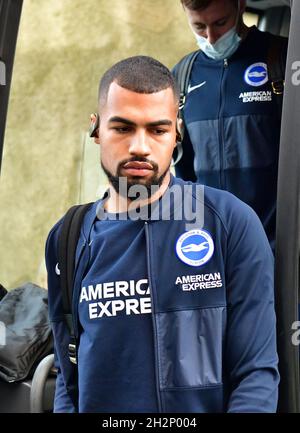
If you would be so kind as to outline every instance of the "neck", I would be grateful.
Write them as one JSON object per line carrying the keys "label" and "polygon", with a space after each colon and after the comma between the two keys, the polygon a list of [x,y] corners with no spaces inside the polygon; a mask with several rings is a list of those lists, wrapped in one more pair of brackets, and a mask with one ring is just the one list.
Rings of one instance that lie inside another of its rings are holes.
{"label": "neck", "polygon": [[105,211],[111,213],[121,213],[126,212],[130,210],[136,209],[136,208],[148,205],[157,200],[164,194],[167,189],[170,182],[170,172],[168,172],[164,178],[162,183],[158,190],[147,200],[131,200],[118,194],[114,188],[110,184],[109,193],[110,191],[109,198],[105,201],[104,206]]}

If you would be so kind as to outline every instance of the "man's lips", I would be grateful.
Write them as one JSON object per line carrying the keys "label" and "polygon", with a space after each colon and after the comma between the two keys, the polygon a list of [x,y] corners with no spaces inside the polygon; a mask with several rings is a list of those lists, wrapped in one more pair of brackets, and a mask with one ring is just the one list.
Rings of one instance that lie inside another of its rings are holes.
{"label": "man's lips", "polygon": [[125,164],[124,164],[123,168],[126,172],[128,174],[134,176],[145,176],[149,174],[149,172],[153,170],[153,167],[150,163],[137,161],[132,161]]}
{"label": "man's lips", "polygon": [[153,168],[151,164],[146,162],[134,161],[132,161],[127,163],[122,166],[126,169],[143,169],[152,170]]}

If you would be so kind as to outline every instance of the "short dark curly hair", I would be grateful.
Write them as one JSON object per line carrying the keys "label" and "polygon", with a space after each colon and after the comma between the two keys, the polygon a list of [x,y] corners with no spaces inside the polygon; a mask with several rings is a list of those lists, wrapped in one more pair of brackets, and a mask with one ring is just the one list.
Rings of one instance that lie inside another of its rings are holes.
{"label": "short dark curly hair", "polygon": [[148,94],[155,93],[170,87],[173,91],[175,100],[177,103],[179,99],[179,91],[176,82],[169,69],[157,60],[151,57],[139,55],[127,58],[118,62],[105,72],[100,82],[98,98],[100,105],[105,105],[109,88],[112,82],[116,82],[119,86],[137,93],[141,93]]}

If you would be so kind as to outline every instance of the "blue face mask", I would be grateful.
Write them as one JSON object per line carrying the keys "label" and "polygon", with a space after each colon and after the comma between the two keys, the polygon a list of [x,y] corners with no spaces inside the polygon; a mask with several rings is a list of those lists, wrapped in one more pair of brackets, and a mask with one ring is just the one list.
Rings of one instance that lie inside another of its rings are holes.
{"label": "blue face mask", "polygon": [[199,48],[210,58],[217,60],[228,58],[237,50],[241,41],[241,37],[237,33],[236,29],[240,14],[240,1],[238,1],[238,8],[237,13],[236,22],[233,28],[232,28],[223,35],[212,45],[205,37],[199,35],[193,31],[197,41]]}
{"label": "blue face mask", "polygon": [[210,58],[217,60],[228,58],[237,50],[241,41],[241,37],[237,33],[235,27],[233,27],[221,37],[212,45],[206,38],[195,33],[195,35],[199,48]]}

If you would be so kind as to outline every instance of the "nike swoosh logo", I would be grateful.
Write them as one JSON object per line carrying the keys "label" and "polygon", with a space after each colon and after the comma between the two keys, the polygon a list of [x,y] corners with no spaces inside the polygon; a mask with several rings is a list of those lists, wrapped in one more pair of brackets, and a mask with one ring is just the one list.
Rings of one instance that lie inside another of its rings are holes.
{"label": "nike swoosh logo", "polygon": [[188,86],[187,93],[189,93],[194,90],[201,87],[206,84],[206,81],[203,82],[199,84],[194,86],[190,86],[190,85]]}

